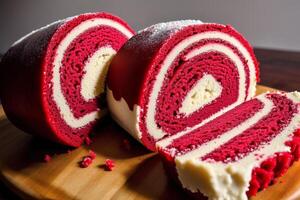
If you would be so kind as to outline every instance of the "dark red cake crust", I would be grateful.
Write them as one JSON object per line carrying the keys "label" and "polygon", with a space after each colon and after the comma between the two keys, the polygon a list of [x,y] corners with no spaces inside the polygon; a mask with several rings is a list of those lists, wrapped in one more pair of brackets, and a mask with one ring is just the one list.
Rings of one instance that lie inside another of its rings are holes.
{"label": "dark red cake crust", "polygon": [[42,66],[41,68],[48,44],[55,31],[64,23],[64,21],[60,21],[49,26],[34,33],[19,43],[11,47],[3,57],[1,62],[0,85],[0,95],[3,108],[7,117],[14,125],[27,132],[39,136],[46,137],[54,141],[59,139],[52,133],[51,129],[47,123],[40,92],[42,90],[41,86]]}

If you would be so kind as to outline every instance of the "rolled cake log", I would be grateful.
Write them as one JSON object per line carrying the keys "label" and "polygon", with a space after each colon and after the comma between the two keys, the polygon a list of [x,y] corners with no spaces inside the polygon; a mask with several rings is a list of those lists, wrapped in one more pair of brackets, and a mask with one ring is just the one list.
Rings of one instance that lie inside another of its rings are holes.
{"label": "rolled cake log", "polygon": [[78,147],[90,132],[98,119],[106,113],[106,107],[104,91],[104,82],[108,67],[112,58],[120,48],[135,33],[122,19],[107,13],[87,13],[55,22],[38,30],[36,30],[15,42],[4,56],[1,63],[0,94],[3,107],[8,119],[19,128],[27,132],[67,145]]}
{"label": "rolled cake log", "polygon": [[277,178],[284,174],[294,161],[299,160],[300,154],[300,92],[292,92],[290,93],[266,93],[243,103],[231,110],[200,127],[184,135],[175,135],[163,141],[158,142],[158,149],[165,163],[166,171],[190,193],[195,197],[208,197],[208,199],[218,199],[243,200],[256,194],[257,192],[266,188],[271,184],[275,183]]}
{"label": "rolled cake log", "polygon": [[149,149],[154,150],[157,142],[176,134],[182,134],[187,131],[191,131],[226,112],[230,109],[254,96],[259,74],[258,63],[250,45],[238,32],[228,25],[203,23],[197,20],[184,20],[157,24],[143,30],[126,42],[112,61],[108,74],[107,99],[112,116],[119,124]]}

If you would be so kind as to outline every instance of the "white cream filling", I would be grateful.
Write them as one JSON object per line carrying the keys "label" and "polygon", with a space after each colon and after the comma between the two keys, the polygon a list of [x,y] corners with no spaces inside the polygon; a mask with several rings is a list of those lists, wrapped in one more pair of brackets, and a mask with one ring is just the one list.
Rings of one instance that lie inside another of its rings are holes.
{"label": "white cream filling", "polygon": [[139,106],[135,104],[133,110],[130,110],[126,101],[122,98],[119,101],[115,100],[114,95],[113,97],[113,93],[107,86],[107,101],[109,109],[111,113],[112,118],[124,129],[140,142],[141,138],[141,132],[139,129],[139,118],[140,108]]}
{"label": "white cream filling", "polygon": [[300,92],[296,91],[292,92],[287,93],[287,97],[295,103],[298,104],[296,103],[300,103]]}
{"label": "white cream filling", "polygon": [[84,70],[84,74],[82,78],[81,85],[81,94],[85,101],[88,101],[96,97],[102,93],[103,93],[105,89],[104,85],[105,83],[105,79],[108,69],[110,63],[113,57],[116,53],[116,51],[112,48],[108,46],[106,47],[102,47],[95,52],[85,65]]}
{"label": "white cream filling", "polygon": [[[211,199],[238,200],[248,199],[245,192],[248,190],[251,177],[252,170],[260,165],[262,161],[273,155],[277,152],[289,152],[290,148],[285,145],[285,141],[289,140],[293,133],[300,125],[300,115],[296,114],[291,120],[290,124],[267,145],[254,151],[250,154],[235,162],[229,163],[201,161],[200,158],[226,142],[231,138],[239,134],[256,123],[264,116],[271,111],[273,104],[272,102],[263,96],[258,97],[265,105],[261,112],[252,117],[251,118],[235,128],[236,134],[234,131],[230,131],[218,138],[211,141],[190,153],[175,158],[178,175],[183,187],[193,192],[197,192],[199,191]],[[298,103],[300,102],[300,97],[299,93],[290,93],[286,96]]]}
{"label": "white cream filling", "polygon": [[64,56],[64,54],[68,47],[72,42],[75,39],[81,34],[89,29],[93,27],[100,26],[108,26],[118,30],[119,31],[129,38],[133,35],[128,29],[119,23],[109,19],[101,18],[96,18],[88,20],[83,22],[76,27],[71,31],[68,34],[61,42],[58,46],[55,59],[53,63],[54,67],[53,68],[53,80],[52,78],[53,86],[53,99],[57,106],[60,112],[61,117],[66,123],[68,125],[73,128],[79,128],[84,126],[91,122],[100,117],[100,111],[96,111],[89,113],[82,117],[78,118],[75,117],[72,112],[62,92],[60,76],[60,69],[62,65],[62,61]]}
{"label": "white cream filling", "polygon": [[198,80],[196,84],[193,87],[188,93],[182,103],[182,105],[179,109],[179,112],[188,115],[196,111],[206,105],[210,103],[221,95],[222,89],[222,87],[217,81],[211,74],[204,74],[202,78]]}
{"label": "white cream filling", "polygon": [[[246,49],[239,41],[227,34],[213,31],[215,32],[208,32],[196,34],[185,39],[175,46],[166,57],[163,62],[154,84],[153,89],[150,95],[149,100],[148,108],[146,116],[146,125],[148,130],[156,140],[162,138],[165,134],[162,129],[158,128],[155,119],[155,109],[150,109],[156,107],[156,102],[164,80],[168,70],[172,63],[180,53],[186,48],[192,44],[201,40],[214,38],[223,40],[228,42],[239,49],[248,62],[249,69],[250,73],[250,85],[252,89],[249,94],[250,96],[254,95],[255,91],[256,79],[255,72],[255,68],[250,55]],[[192,51],[186,56],[187,60],[201,53],[213,51],[219,51],[227,56],[235,63],[239,73],[239,94],[238,101],[231,105],[225,108],[221,111],[208,119],[202,122],[207,122],[212,119],[218,116],[242,102],[244,101],[246,84],[245,80],[245,70],[242,62],[238,56],[233,52],[233,50],[221,44],[208,44]],[[195,126],[188,129],[190,131],[200,126]],[[186,133],[188,131],[182,131],[179,135]]]}

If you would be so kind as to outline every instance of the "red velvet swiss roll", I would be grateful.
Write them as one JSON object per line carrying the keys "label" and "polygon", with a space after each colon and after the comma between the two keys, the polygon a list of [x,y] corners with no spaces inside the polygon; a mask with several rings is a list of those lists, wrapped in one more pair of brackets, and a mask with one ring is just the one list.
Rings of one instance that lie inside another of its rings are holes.
{"label": "red velvet swiss roll", "polygon": [[113,118],[125,129],[148,148],[155,151],[157,142],[164,140],[173,135],[182,134],[193,130],[217,117],[255,95],[256,83],[259,79],[259,72],[258,63],[250,45],[243,36],[230,26],[210,23],[203,23],[197,20],[184,20],[157,24],[143,30],[126,42],[114,58],[109,69],[107,81],[107,101]]}
{"label": "red velvet swiss roll", "polygon": [[0,91],[3,108],[9,120],[19,128],[29,133],[50,139],[63,144],[78,147],[90,132],[97,120],[105,114],[106,108],[104,89],[105,76],[109,65],[112,58],[121,47],[135,33],[122,19],[107,13],[87,13],[55,22],[38,30],[34,31],[13,44],[3,58],[1,64]]}

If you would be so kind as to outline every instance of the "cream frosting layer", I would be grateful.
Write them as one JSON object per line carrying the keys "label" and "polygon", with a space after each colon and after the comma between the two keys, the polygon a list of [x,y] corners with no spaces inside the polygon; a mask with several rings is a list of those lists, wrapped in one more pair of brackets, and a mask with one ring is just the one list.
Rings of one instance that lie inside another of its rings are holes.
{"label": "cream frosting layer", "polygon": [[133,110],[131,110],[128,106],[127,102],[122,98],[119,101],[114,98],[113,93],[107,86],[107,99],[108,107],[113,118],[118,124],[135,138],[139,141],[141,141],[141,136],[142,136],[141,132],[139,128],[139,120],[140,106],[139,106],[135,104]]}

